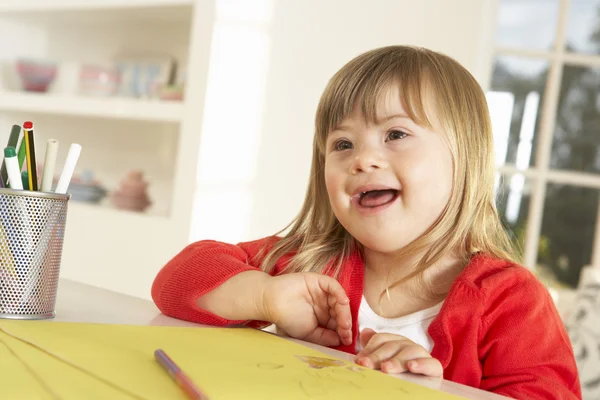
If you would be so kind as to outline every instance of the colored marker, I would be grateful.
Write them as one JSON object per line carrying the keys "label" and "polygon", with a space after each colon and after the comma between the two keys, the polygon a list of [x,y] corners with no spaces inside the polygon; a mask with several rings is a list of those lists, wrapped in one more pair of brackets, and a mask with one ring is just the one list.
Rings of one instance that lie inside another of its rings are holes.
{"label": "colored marker", "polygon": [[[9,137],[7,147],[12,147],[16,148],[18,141],[21,129],[21,127],[17,125],[13,125]],[[3,162],[0,170],[0,174],[1,178],[0,185],[4,187],[8,187],[8,176],[5,163]]]}
{"label": "colored marker", "polygon": [[21,140],[18,152],[18,156],[19,170],[23,170],[23,167],[26,156],[25,138],[23,137]]}
{"label": "colored marker", "polygon": [[29,185],[28,172],[26,171],[22,171],[21,174],[21,179],[24,190],[29,190]]}
{"label": "colored marker", "polygon": [[9,179],[9,183],[11,188],[17,190],[23,190],[21,178],[18,167],[18,162],[16,154],[16,151],[14,147],[6,147],[4,150],[4,158],[6,166]]}
{"label": "colored marker", "polygon": [[55,193],[65,194],[66,193],[72,177],[79,157],[82,149],[81,145],[73,143],[70,147],[63,169],[55,190]]}
{"label": "colored marker", "polygon": [[47,143],[44,164],[44,168],[42,176],[41,187],[41,192],[51,192],[54,175],[59,142],[54,139],[48,139]]}
{"label": "colored marker", "polygon": [[182,389],[190,399],[197,400],[208,400],[208,397],[199,390],[193,382],[174,362],[163,350],[157,349],[154,353],[156,359],[161,366]]}
{"label": "colored marker", "polygon": [[30,121],[28,121],[23,124],[24,135],[26,150],[26,156],[27,166],[29,181],[29,186],[30,190],[34,191],[38,190],[37,174],[37,170],[35,152],[35,148],[33,130],[33,123]]}

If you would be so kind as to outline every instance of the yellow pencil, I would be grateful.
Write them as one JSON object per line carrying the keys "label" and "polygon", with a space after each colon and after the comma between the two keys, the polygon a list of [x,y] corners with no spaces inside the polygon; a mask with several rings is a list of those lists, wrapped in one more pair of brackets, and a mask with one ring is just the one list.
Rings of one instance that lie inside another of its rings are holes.
{"label": "yellow pencil", "polygon": [[24,134],[23,137],[25,141],[27,167],[28,173],[29,187],[24,189],[35,191],[38,191],[37,173],[35,155],[35,149],[33,131],[33,123],[30,121],[28,121],[23,124],[23,130]]}

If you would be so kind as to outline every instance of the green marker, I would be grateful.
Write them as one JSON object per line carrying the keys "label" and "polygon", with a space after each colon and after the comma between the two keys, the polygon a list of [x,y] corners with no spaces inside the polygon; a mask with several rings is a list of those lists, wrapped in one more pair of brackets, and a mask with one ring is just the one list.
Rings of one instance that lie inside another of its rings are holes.
{"label": "green marker", "polygon": [[9,179],[11,189],[19,190],[23,190],[20,174],[18,167],[18,162],[16,154],[16,151],[14,147],[6,147],[4,150],[4,159],[6,166],[7,172]]}
{"label": "green marker", "polygon": [[25,161],[26,153],[25,138],[22,139],[20,145],[18,152],[18,156],[19,171],[21,171],[23,167],[24,159]]}
{"label": "green marker", "polygon": [[22,171],[21,175],[22,183],[24,190],[29,190],[29,186],[28,173],[27,171]]}
{"label": "green marker", "polygon": [[[7,147],[12,147],[16,148],[21,130],[21,127],[18,125],[13,125],[11,131],[8,142]],[[8,180],[8,175],[5,162],[3,160],[0,170],[0,174],[2,182],[2,186],[7,188],[9,187]]]}

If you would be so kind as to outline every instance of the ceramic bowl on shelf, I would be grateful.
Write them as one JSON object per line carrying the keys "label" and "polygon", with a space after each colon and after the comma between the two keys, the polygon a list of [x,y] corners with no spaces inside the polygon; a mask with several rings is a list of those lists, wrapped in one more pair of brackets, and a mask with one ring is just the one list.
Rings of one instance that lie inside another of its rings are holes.
{"label": "ceramic bowl on shelf", "polygon": [[[79,202],[98,203],[107,196],[108,192],[101,183],[94,176],[92,171],[87,170],[79,174],[75,174],[70,183],[67,192],[71,195],[71,199]],[[55,187],[58,182],[58,176],[55,176],[53,182],[53,187]],[[37,173],[41,177],[41,171]]]}
{"label": "ceramic bowl on shelf", "polygon": [[86,64],[81,66],[79,77],[79,90],[81,94],[93,96],[111,96],[116,94],[120,84],[120,74],[116,67],[108,66]]}
{"label": "ceramic bowl on shelf", "polygon": [[26,91],[37,92],[46,92],[49,86],[55,79],[57,72],[57,66],[55,63],[48,61],[39,61],[33,60],[21,59],[16,61],[16,66],[19,77],[20,77],[22,89]]}
{"label": "ceramic bowl on shelf", "polygon": [[91,203],[99,203],[107,195],[107,191],[103,187],[96,185],[82,184],[72,183],[69,185],[68,192],[72,195],[71,199],[75,201]]}

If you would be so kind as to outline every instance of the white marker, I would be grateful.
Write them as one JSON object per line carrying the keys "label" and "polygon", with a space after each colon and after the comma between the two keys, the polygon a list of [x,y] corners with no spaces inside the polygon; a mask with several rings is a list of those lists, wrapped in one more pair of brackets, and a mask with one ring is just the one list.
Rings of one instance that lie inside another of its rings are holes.
{"label": "white marker", "polygon": [[55,193],[63,194],[67,193],[67,190],[72,177],[82,148],[79,144],[74,143],[70,146],[63,170],[55,190]]}
{"label": "white marker", "polygon": [[23,187],[21,179],[21,175],[19,171],[19,166],[15,148],[13,147],[6,147],[4,150],[5,161],[8,177],[9,183],[11,188],[17,190],[23,190]]}
{"label": "white marker", "polygon": [[42,174],[41,191],[44,192],[51,192],[54,175],[59,142],[54,139],[48,139],[47,144],[45,155],[43,175]]}

